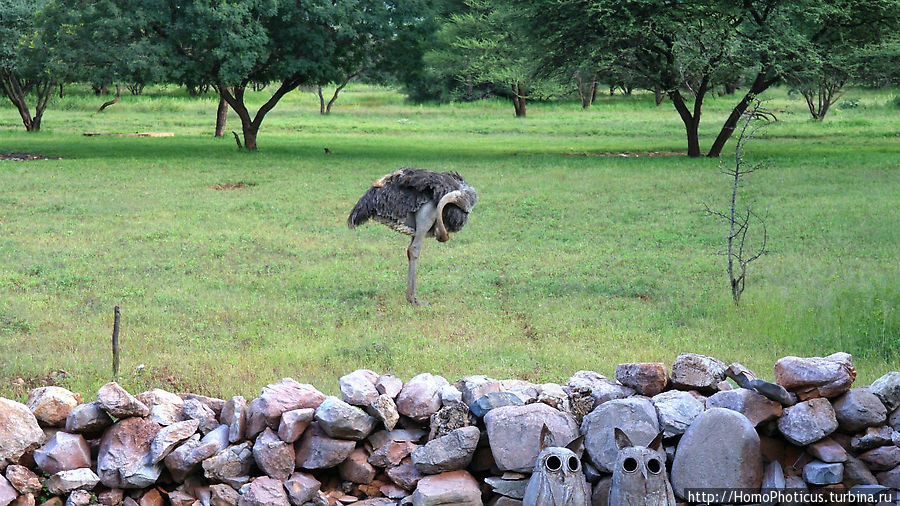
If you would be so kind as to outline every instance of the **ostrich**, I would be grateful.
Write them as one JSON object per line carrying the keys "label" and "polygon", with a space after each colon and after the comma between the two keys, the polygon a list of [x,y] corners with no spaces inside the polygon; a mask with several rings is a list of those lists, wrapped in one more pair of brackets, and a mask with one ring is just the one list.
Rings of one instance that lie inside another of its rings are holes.
{"label": "ostrich", "polygon": [[374,183],[355,205],[348,218],[348,227],[352,229],[370,219],[380,222],[398,232],[413,236],[407,251],[409,264],[406,296],[408,301],[415,305],[423,305],[417,298],[416,281],[417,262],[423,240],[427,237],[434,237],[441,242],[449,241],[449,232],[457,232],[466,224],[469,213],[477,201],[477,193],[459,174],[452,172],[438,173],[427,170],[412,168],[402,168],[384,176]]}

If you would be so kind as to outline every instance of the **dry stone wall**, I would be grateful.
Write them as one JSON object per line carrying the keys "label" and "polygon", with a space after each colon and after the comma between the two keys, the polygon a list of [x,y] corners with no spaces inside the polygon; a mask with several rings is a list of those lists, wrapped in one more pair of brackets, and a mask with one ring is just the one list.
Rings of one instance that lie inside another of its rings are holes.
{"label": "dry stone wall", "polygon": [[646,445],[662,431],[667,472],[678,501],[686,501],[689,488],[802,489],[814,492],[880,491],[900,488],[900,372],[890,372],[867,387],[852,387],[856,374],[849,354],[838,353],[825,357],[784,357],[774,366],[775,382],[761,380],[743,366],[696,354],[679,354],[670,368],[661,363],[619,364],[614,379],[589,371],[578,371],[564,385],[470,376],[453,382],[425,372],[405,382],[394,376],[361,369],[339,378],[341,397],[327,396],[315,387],[287,378],[262,388],[259,397],[248,401],[239,395],[228,400],[154,390],[133,395],[114,382],[101,387],[94,402],[83,403],[80,395],[55,386],[34,389],[24,404],[0,397],[0,505],[175,505],[179,506],[264,505],[520,505],[539,450],[541,427],[545,425],[560,446],[584,435],[583,469],[595,505],[606,505],[617,450],[612,431],[622,429],[636,445]]}

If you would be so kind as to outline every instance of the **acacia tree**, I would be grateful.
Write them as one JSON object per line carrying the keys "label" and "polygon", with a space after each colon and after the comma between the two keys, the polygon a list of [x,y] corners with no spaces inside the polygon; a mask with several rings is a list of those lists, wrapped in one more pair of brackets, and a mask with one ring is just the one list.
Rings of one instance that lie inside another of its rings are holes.
{"label": "acacia tree", "polygon": [[[0,5],[0,88],[17,110],[27,131],[32,132],[39,131],[43,115],[48,105],[55,81],[49,63],[49,53],[42,35],[40,10],[45,6],[44,0],[9,0]],[[28,96],[31,92],[35,95],[36,101],[33,116],[28,105]]]}

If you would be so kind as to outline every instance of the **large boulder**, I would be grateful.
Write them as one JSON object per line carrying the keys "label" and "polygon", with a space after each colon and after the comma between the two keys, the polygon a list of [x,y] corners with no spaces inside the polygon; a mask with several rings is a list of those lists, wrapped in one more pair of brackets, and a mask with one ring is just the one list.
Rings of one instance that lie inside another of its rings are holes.
{"label": "large boulder", "polygon": [[182,420],[182,409],[184,402],[181,397],[173,393],[158,388],[138,394],[134,397],[150,409],[149,419],[163,426],[171,425]]}
{"label": "large boulder", "polygon": [[97,472],[103,485],[110,488],[146,488],[156,482],[162,470],[161,464],[151,464],[150,452],[153,439],[162,427],[158,424],[143,418],[131,417],[121,420],[107,430],[100,442],[97,464]]}
{"label": "large boulder", "polygon": [[204,476],[211,481],[225,483],[234,487],[238,487],[250,481],[250,473],[253,467],[254,461],[251,444],[246,442],[241,444],[230,446],[223,451],[202,461]]}
{"label": "large boulder", "polygon": [[267,475],[281,481],[289,479],[295,468],[295,451],[293,445],[282,441],[271,429],[267,428],[264,432],[258,436],[252,450],[253,457],[258,467]]}
{"label": "large boulder", "polygon": [[675,388],[683,390],[695,390],[705,393],[712,393],[717,391],[717,385],[725,379],[726,364],[715,358],[692,353],[680,353],[673,364],[671,375],[672,384]]}
{"label": "large boulder", "polygon": [[97,399],[105,411],[111,416],[118,419],[133,417],[144,417],[149,415],[150,411],[148,407],[115,382],[110,382],[100,388],[97,393]]}
{"label": "large boulder", "polygon": [[466,468],[471,461],[480,438],[480,430],[476,427],[471,426],[457,429],[414,450],[411,455],[413,463],[417,470],[424,474],[437,474]]}
{"label": "large boulder", "polygon": [[462,506],[479,506],[483,504],[481,497],[481,490],[479,484],[467,471],[459,470],[425,477],[420,480],[412,496],[412,506],[435,506],[452,504]]}
{"label": "large boulder", "polygon": [[65,426],[65,432],[72,433],[95,435],[100,434],[107,428],[113,424],[113,420],[102,407],[99,402],[95,401],[90,403],[78,405],[72,409],[66,419]]}
{"label": "large boulder", "polygon": [[548,427],[557,445],[564,446],[579,436],[578,428],[571,416],[542,403],[534,403],[521,406],[506,406],[491,410],[484,417],[490,447],[497,466],[502,471],[529,472],[533,469],[535,460],[540,450],[540,434],[544,424]]}
{"label": "large boulder", "polygon": [[869,386],[869,390],[879,398],[888,411],[893,411],[900,406],[900,372],[893,371],[884,375],[878,379]]}
{"label": "large boulder", "polygon": [[35,389],[30,392],[26,403],[40,423],[45,426],[52,427],[62,426],[72,409],[81,403],[81,396],[73,393],[67,389],[56,386],[47,386]]}
{"label": "large boulder", "polygon": [[636,446],[647,446],[660,432],[657,411],[649,399],[638,397],[631,398],[611,400],[599,405],[594,411],[584,417],[581,427],[581,433],[585,435],[585,448],[591,460],[600,471],[609,473],[613,470],[619,450],[614,438],[614,429],[618,428],[626,433]]}
{"label": "large boulder", "polygon": [[334,467],[347,458],[356,446],[355,441],[331,438],[319,427],[318,423],[312,423],[304,433],[300,440],[295,443],[296,461],[296,466],[303,469],[312,470]]}
{"label": "large boulder", "polygon": [[856,432],[869,427],[884,424],[887,419],[887,409],[877,396],[867,388],[852,388],[833,402],[834,411],[841,430],[850,433]]}
{"label": "large boulder", "polygon": [[56,432],[45,444],[34,452],[35,463],[45,474],[54,474],[62,471],[90,467],[91,463],[91,452],[85,439],[80,435],[61,432]]}
{"label": "large boulder", "polygon": [[318,407],[315,412],[315,418],[322,430],[331,438],[359,440],[365,439],[374,429],[377,420],[358,408],[349,404],[334,396],[329,396]]}
{"label": "large boulder", "polygon": [[783,408],[780,403],[773,401],[753,390],[742,388],[719,392],[709,397],[705,403],[708,408],[715,407],[729,409],[739,412],[748,418],[755,426],[779,418],[783,412]]}
{"label": "large boulder", "polygon": [[177,422],[164,427],[157,433],[152,442],[150,456],[151,463],[157,463],[163,460],[178,445],[192,436],[198,429],[199,425],[199,421],[195,420],[185,420],[187,421]]}
{"label": "large boulder", "polygon": [[672,390],[654,395],[651,400],[659,415],[659,424],[664,433],[664,437],[671,437],[683,434],[687,428],[706,408],[702,397],[689,392]]}
{"label": "large boulder", "polygon": [[428,420],[430,416],[441,408],[440,392],[443,387],[449,384],[445,378],[427,373],[423,373],[414,377],[404,385],[396,400],[397,408],[399,413],[420,422]]}
{"label": "large boulder", "polygon": [[805,446],[820,440],[834,432],[838,428],[838,424],[833,407],[827,399],[821,398],[814,398],[784,409],[783,415],[778,421],[778,428],[788,441],[799,446]]}
{"label": "large boulder", "polygon": [[[263,416],[267,425],[274,430],[277,430],[281,415],[287,411],[305,408],[317,408],[327,397],[313,386],[309,384],[301,384],[290,378],[284,378],[279,383],[267,385],[262,390],[257,407],[258,413]],[[247,434],[247,437],[255,437],[258,432],[254,434]]]}
{"label": "large boulder", "polygon": [[352,405],[365,407],[369,405],[380,395],[375,385],[378,380],[378,376],[375,372],[365,369],[359,369],[339,378],[339,383],[341,394],[341,399],[345,402]]}
{"label": "large boulder", "polygon": [[701,414],[687,430],[679,442],[672,467],[671,478],[674,493],[680,497],[686,498],[685,490],[689,488],[726,488],[759,489],[762,481],[763,465],[759,437],[752,423],[743,414],[723,408],[712,408]]}
{"label": "large boulder", "polygon": [[638,394],[650,397],[654,396],[662,392],[666,387],[668,383],[668,373],[665,364],[661,363],[625,363],[616,365],[615,375],[616,379],[623,385],[633,388]]}
{"label": "large boulder", "polygon": [[846,353],[837,353],[824,357],[803,358],[791,356],[785,357],[777,361],[774,368],[776,383],[795,393],[802,400],[818,397],[835,397],[849,390],[856,377],[856,371],[852,363],[852,357]]}
{"label": "large boulder", "polygon": [[35,416],[27,406],[12,400],[0,397],[0,461],[6,459],[14,461],[27,451],[36,448],[41,444],[45,437]]}

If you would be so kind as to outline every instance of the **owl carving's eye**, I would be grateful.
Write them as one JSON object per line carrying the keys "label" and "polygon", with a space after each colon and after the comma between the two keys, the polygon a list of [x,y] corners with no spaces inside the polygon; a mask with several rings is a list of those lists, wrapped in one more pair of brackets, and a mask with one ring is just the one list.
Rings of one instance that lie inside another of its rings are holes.
{"label": "owl carving's eye", "polygon": [[567,459],[567,463],[569,471],[573,472],[577,472],[578,471],[580,467],[580,463],[579,459],[575,456],[571,456]]}
{"label": "owl carving's eye", "polygon": [[545,467],[551,472],[556,472],[560,470],[562,466],[562,461],[558,456],[552,455],[545,460]]}
{"label": "owl carving's eye", "polygon": [[661,464],[659,460],[655,458],[652,458],[648,460],[646,465],[648,470],[651,473],[655,475],[660,473],[662,468]]}
{"label": "owl carving's eye", "polygon": [[627,457],[629,458],[625,458],[622,464],[622,467],[625,472],[631,473],[636,471],[638,467],[638,463],[636,459],[632,457]]}

